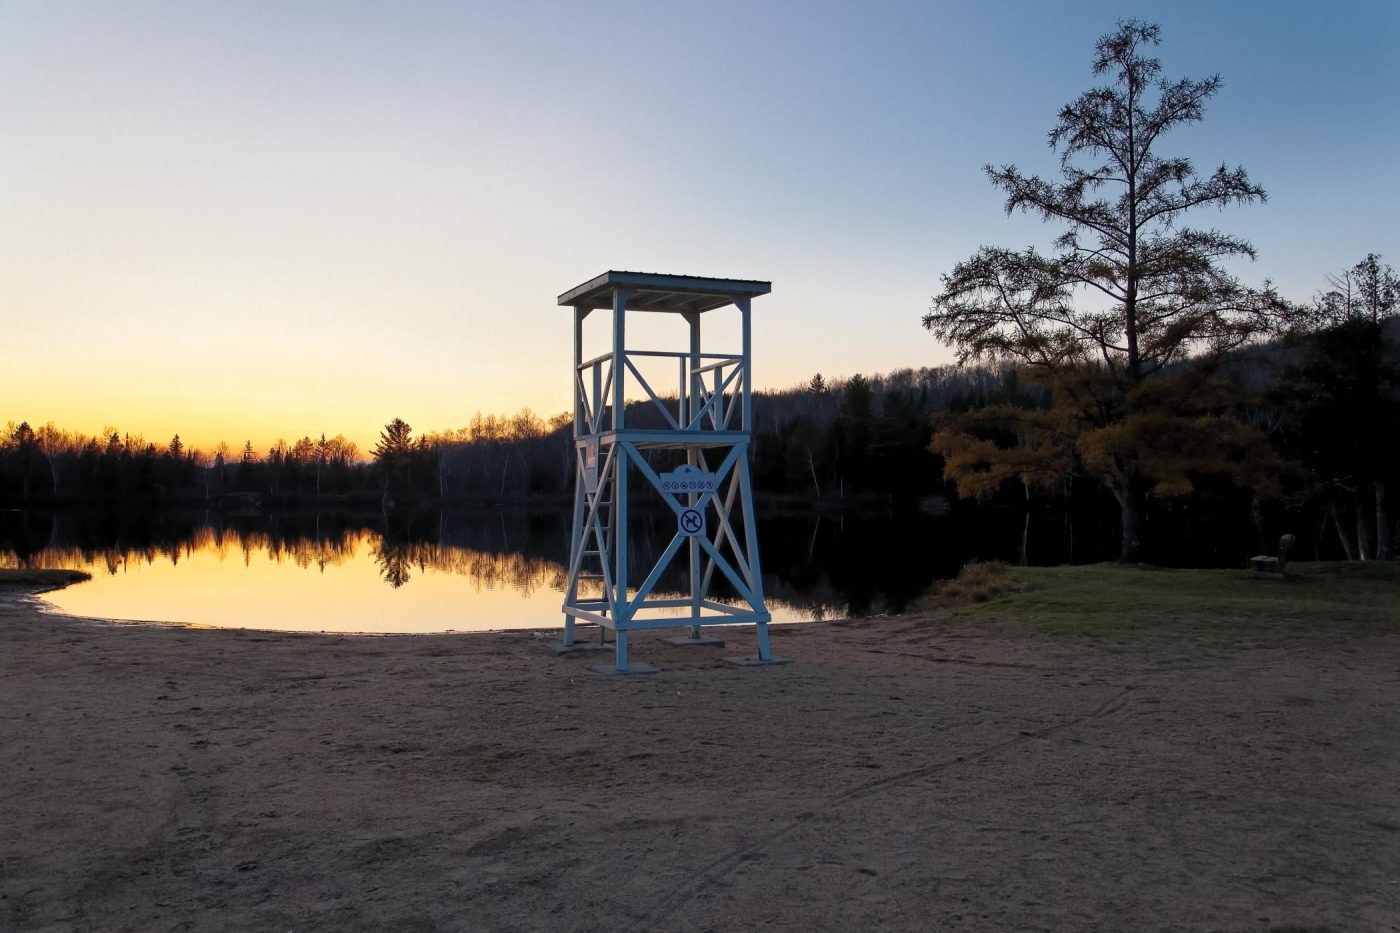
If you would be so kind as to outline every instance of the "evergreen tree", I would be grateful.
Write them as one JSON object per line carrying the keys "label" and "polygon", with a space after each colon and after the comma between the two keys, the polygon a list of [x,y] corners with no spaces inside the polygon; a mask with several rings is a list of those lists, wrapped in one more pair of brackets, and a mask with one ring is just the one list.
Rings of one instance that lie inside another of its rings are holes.
{"label": "evergreen tree", "polygon": [[411,426],[400,418],[395,418],[384,427],[380,434],[380,439],[373,448],[372,453],[383,484],[383,494],[387,503],[390,490],[396,482],[401,483],[407,476],[412,464],[414,453],[414,446]]}

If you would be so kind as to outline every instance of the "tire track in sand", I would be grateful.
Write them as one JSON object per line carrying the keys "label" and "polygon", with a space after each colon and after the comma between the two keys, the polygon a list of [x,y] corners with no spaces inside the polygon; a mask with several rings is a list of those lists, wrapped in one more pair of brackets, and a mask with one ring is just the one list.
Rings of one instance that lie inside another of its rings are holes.
{"label": "tire track in sand", "polygon": [[1031,731],[950,760],[937,761],[891,774],[855,785],[828,798],[820,808],[800,812],[781,825],[746,845],[735,848],[711,861],[690,878],[671,889],[628,928],[635,931],[653,930],[709,886],[734,871],[745,862],[757,857],[772,845],[793,835],[805,824],[821,813],[846,804],[874,796],[887,789],[898,786],[965,764],[988,758],[1021,744],[1049,737],[1066,730],[1115,713],[1125,706],[1130,695],[1139,686],[1132,683],[1083,716],[1035,731]]}

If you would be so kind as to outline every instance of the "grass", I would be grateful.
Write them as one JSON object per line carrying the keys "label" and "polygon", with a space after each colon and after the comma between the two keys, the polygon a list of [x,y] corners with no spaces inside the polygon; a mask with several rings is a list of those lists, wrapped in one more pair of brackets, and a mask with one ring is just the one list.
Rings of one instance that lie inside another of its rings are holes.
{"label": "grass", "polygon": [[0,568],[0,587],[49,588],[56,588],[91,579],[91,575],[83,571],[60,569],[30,569]]}
{"label": "grass", "polygon": [[1286,579],[1268,579],[1246,570],[1176,570],[1107,564],[1042,568],[1015,568],[994,564],[974,564],[930,597],[931,607],[953,605],[957,618],[1025,624],[1042,633],[1112,637],[1154,635],[1240,641],[1342,634],[1400,633],[1400,563],[1392,562],[1290,563]]}
{"label": "grass", "polygon": [[942,583],[921,603],[920,608],[945,608],[985,602],[999,595],[1024,589],[1024,582],[1014,577],[1006,564],[991,562],[971,562],[964,566],[956,579]]}

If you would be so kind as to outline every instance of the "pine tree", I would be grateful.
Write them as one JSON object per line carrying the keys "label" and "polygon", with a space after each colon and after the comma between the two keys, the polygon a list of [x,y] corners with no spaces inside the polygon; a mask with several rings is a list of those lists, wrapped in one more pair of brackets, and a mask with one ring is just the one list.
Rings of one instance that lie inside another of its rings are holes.
{"label": "pine tree", "polygon": [[390,490],[396,481],[400,481],[405,478],[410,468],[414,453],[414,446],[411,426],[400,418],[395,418],[384,427],[380,434],[380,439],[372,451],[378,469],[382,478],[384,499],[387,505]]}

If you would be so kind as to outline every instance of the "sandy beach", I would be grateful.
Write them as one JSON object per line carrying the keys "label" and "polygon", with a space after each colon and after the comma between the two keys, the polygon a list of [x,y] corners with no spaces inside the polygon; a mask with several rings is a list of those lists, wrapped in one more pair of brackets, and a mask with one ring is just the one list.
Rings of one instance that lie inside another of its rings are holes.
{"label": "sandy beach", "polygon": [[1400,641],[1391,634],[1241,649],[1040,635],[928,614],[775,628],[774,646],[793,665],[745,670],[724,665],[719,655],[753,653],[752,633],[733,631],[723,652],[638,638],[633,656],[664,668],[659,674],[615,679],[588,672],[597,656],[551,657],[548,634],[346,637],[114,624],[47,613],[25,588],[0,588],[0,929],[29,930],[1377,930],[1400,930]]}

